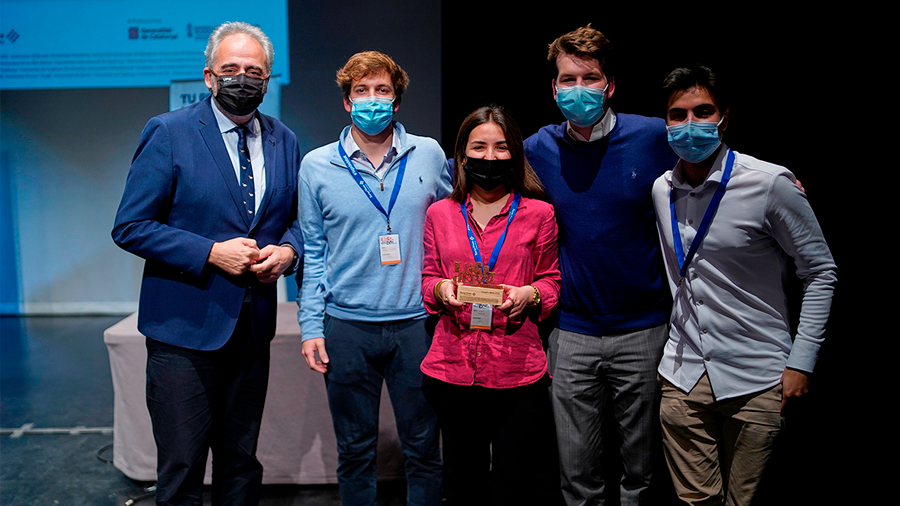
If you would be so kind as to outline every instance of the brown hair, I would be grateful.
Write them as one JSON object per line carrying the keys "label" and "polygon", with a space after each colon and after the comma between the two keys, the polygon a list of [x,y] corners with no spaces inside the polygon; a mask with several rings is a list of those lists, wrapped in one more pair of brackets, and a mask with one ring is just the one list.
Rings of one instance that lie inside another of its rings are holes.
{"label": "brown hair", "polygon": [[507,188],[511,192],[520,193],[525,197],[550,201],[540,180],[526,159],[524,154],[523,139],[519,128],[504,108],[496,105],[480,107],[467,116],[462,123],[456,140],[454,154],[454,184],[453,191],[448,198],[461,203],[465,201],[471,189],[471,183],[466,181],[465,173],[463,169],[466,161],[466,148],[471,132],[480,125],[487,123],[493,123],[499,126],[503,132],[511,158],[515,163],[516,170],[512,180]]}
{"label": "brown hair", "polygon": [[394,90],[395,104],[399,104],[403,93],[409,84],[409,78],[406,72],[386,54],[375,51],[364,51],[351,56],[344,66],[336,72],[336,81],[342,90],[344,98],[349,99],[352,83],[367,76],[385,72],[390,76]]}
{"label": "brown hair", "polygon": [[558,70],[556,66],[556,61],[560,54],[569,54],[581,58],[593,58],[597,60],[604,74],[609,78],[614,76],[613,67],[611,63],[612,55],[612,45],[608,38],[599,31],[594,29],[589,25],[576,29],[561,36],[549,44],[548,59],[554,80],[558,74]]}

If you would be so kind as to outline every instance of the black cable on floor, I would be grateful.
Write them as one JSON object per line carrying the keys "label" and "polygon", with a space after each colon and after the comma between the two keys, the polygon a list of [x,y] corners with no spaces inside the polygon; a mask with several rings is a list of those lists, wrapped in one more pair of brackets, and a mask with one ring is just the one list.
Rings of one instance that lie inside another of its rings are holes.
{"label": "black cable on floor", "polygon": [[[154,482],[153,484],[143,488],[143,493],[140,494],[125,501],[124,506],[132,506],[137,502],[155,495],[156,491],[156,485]],[[113,464],[113,459],[103,456],[103,453],[113,449],[113,442],[100,448],[97,452],[96,457],[102,462],[109,464]]]}
{"label": "black cable on floor", "polygon": [[124,506],[132,506],[137,502],[147,498],[155,495],[156,491],[156,484],[152,485],[144,488],[144,493],[137,496],[129,499],[125,501]]}
{"label": "black cable on floor", "polygon": [[107,458],[102,455],[103,452],[113,449],[113,443],[104,446],[100,448],[97,452],[96,457],[102,462],[108,464],[112,464],[113,462],[112,458]]}

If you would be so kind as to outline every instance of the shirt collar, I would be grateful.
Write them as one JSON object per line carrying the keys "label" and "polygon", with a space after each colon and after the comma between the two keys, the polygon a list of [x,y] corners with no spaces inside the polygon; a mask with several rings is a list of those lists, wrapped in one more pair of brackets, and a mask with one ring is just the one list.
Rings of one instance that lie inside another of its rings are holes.
{"label": "shirt collar", "polygon": [[572,139],[583,142],[592,142],[600,139],[608,135],[616,125],[616,114],[610,107],[598,122],[595,124],[590,135],[590,139],[586,139],[571,126],[570,122],[567,122],[567,132]]}
{"label": "shirt collar", "polygon": [[[346,152],[352,159],[360,150],[352,135],[352,126],[346,129],[346,134],[342,140],[342,143]],[[393,131],[392,140],[392,148],[395,153],[399,153],[401,150],[400,136],[396,124],[392,124]],[[387,151],[390,155],[391,150]]]}
{"label": "shirt collar", "polygon": [[670,181],[673,187],[681,189],[696,190],[705,188],[713,182],[717,185],[721,180],[724,173],[724,167],[729,149],[725,143],[723,142],[706,178],[703,184],[697,188],[692,187],[683,179],[683,162],[680,158],[670,176]]}

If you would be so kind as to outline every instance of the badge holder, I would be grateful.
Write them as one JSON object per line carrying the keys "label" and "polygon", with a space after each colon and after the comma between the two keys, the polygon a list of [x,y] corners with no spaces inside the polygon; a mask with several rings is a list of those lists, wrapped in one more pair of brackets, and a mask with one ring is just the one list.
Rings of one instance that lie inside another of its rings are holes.
{"label": "badge holder", "polygon": [[[468,238],[476,264],[468,264],[465,269],[460,270],[460,263],[456,261],[454,280],[457,284],[457,301],[472,304],[470,328],[490,331],[492,327],[493,306],[503,304],[503,290],[501,286],[492,284],[494,274],[493,270],[507,233],[509,226],[513,219],[519,206],[520,194],[516,193],[513,197],[509,210],[506,226],[503,233],[497,241],[487,264],[483,263],[476,239],[469,224],[468,213],[465,202],[460,202],[460,209],[465,221]],[[463,284],[467,281],[473,284]]]}

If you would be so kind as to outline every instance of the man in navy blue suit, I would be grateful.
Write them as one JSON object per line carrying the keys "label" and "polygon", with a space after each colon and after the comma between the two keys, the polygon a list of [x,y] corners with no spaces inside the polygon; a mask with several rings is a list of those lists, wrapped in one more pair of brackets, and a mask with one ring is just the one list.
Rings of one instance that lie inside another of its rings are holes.
{"label": "man in navy blue suit", "polygon": [[158,454],[157,504],[202,504],[201,487],[210,447],[213,453],[213,504],[257,504],[263,469],[255,455],[269,372],[269,345],[275,330],[277,277],[294,270],[303,247],[296,216],[299,151],[295,136],[280,121],[256,112],[265,94],[274,54],[270,40],[260,29],[246,23],[225,23],[212,32],[206,50],[205,82],[213,95],[206,101],[150,119],[144,130],[128,176],[112,235],[116,244],[146,260],[140,299],[138,328],[147,338],[147,398]]}

